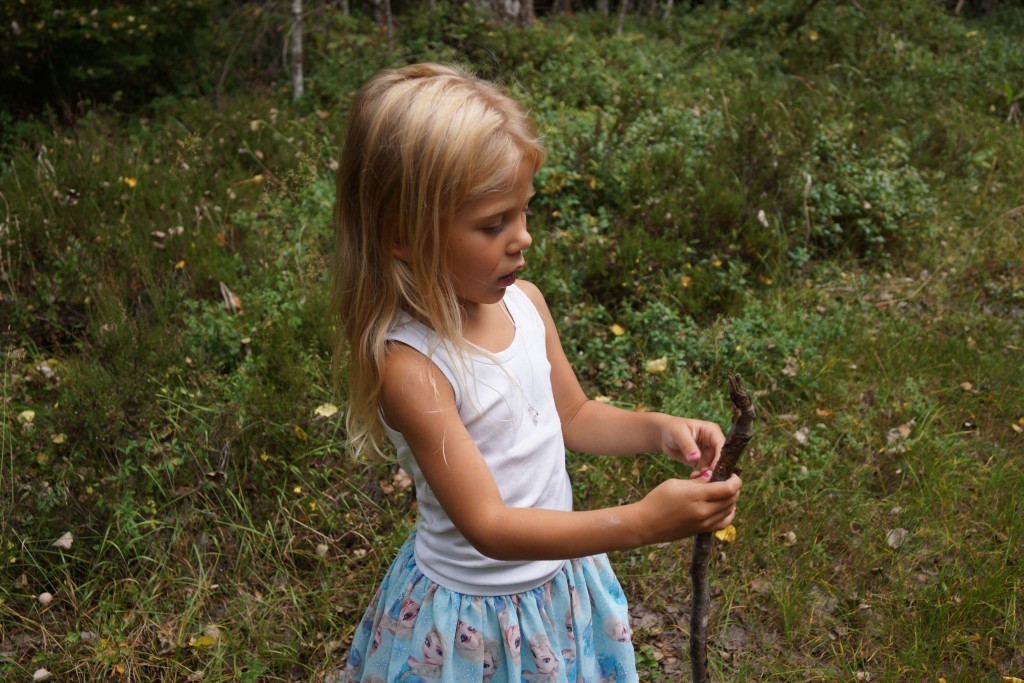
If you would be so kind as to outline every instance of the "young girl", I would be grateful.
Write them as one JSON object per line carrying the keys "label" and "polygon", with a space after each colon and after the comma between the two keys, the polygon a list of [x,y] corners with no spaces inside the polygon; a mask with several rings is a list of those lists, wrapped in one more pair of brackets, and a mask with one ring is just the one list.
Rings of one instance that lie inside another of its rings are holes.
{"label": "young girl", "polygon": [[[336,305],[345,333],[338,351],[348,356],[348,431],[358,453],[376,448],[386,436],[394,445],[400,465],[413,476],[419,509],[417,528],[401,549],[357,629],[341,680],[356,682],[637,681],[625,598],[604,552],[674,540],[727,526],[733,518],[741,480],[707,483],[725,437],[711,422],[619,409],[586,398],[562,349],[552,316],[538,288],[516,278],[532,240],[526,224],[534,177],[546,154],[524,109],[498,87],[456,68],[422,64],[380,73],[364,86],[352,106],[337,187]],[[696,468],[689,480],[666,480],[638,502],[594,511],[573,511],[564,455],[566,449],[601,454],[663,452]]]}

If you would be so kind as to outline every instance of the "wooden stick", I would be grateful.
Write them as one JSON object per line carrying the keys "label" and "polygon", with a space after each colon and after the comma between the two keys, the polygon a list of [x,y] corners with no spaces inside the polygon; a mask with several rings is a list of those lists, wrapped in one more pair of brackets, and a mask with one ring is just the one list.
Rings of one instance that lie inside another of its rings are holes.
{"label": "wooden stick", "polygon": [[[710,590],[708,578],[708,566],[711,554],[713,533],[700,533],[695,537],[689,573],[692,585],[692,602],[690,630],[690,651],[693,683],[709,683],[707,652],[707,627],[710,609]],[[729,394],[734,407],[731,425],[718,462],[710,481],[724,481],[738,472],[737,461],[752,437],[756,409],[749,394],[744,388],[739,374],[729,377]]]}

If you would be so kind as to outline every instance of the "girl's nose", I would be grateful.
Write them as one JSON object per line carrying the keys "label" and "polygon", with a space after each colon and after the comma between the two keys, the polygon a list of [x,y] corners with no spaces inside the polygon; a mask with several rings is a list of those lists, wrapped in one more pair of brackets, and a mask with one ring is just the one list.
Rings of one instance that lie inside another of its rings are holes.
{"label": "girl's nose", "polygon": [[520,217],[508,246],[509,253],[516,253],[527,250],[532,244],[532,237],[528,230],[527,220],[527,216],[524,212]]}

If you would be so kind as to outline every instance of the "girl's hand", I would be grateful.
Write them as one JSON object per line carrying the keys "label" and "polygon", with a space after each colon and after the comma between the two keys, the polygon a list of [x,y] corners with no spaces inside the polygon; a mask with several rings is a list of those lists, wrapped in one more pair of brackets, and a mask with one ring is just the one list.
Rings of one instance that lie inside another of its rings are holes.
{"label": "girl's hand", "polygon": [[691,479],[710,480],[711,473],[718,461],[725,437],[719,425],[712,422],[687,418],[670,417],[661,427],[661,449],[665,454],[696,469],[691,474]]}
{"label": "girl's hand", "polygon": [[638,503],[641,510],[640,520],[643,528],[639,530],[645,538],[645,544],[673,541],[700,533],[718,530],[726,527],[733,521],[742,482],[738,476],[734,475],[726,481],[703,484],[693,481],[681,479],[670,479],[657,486]]}

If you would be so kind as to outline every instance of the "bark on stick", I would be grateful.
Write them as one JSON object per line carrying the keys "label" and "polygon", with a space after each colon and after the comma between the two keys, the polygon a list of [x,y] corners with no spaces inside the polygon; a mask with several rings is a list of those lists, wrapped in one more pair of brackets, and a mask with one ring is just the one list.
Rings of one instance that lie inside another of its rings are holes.
{"label": "bark on stick", "polygon": [[[709,683],[707,651],[707,627],[710,609],[710,590],[708,578],[708,566],[711,554],[713,533],[701,533],[695,537],[689,573],[692,585],[692,600],[690,638],[690,650],[693,683]],[[753,435],[753,423],[756,411],[749,394],[744,388],[739,374],[729,377],[729,395],[734,407],[731,425],[717,465],[712,476],[711,481],[724,481],[737,471],[737,461]]]}

